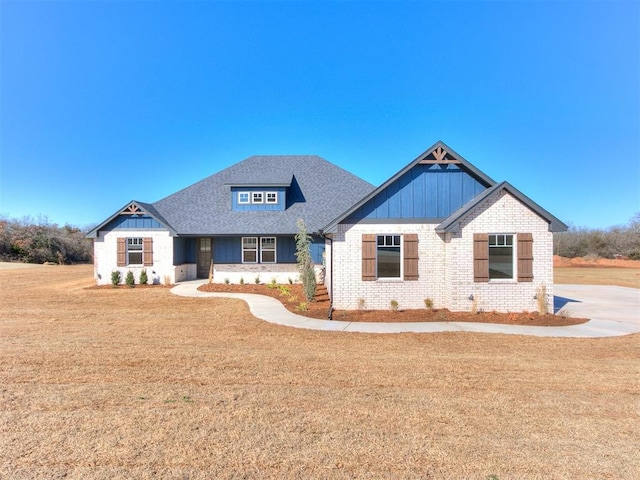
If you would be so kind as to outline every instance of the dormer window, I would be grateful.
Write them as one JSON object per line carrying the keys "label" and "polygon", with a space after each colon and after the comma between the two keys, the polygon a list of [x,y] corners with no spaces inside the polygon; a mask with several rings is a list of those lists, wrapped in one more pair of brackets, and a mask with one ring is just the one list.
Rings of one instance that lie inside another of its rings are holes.
{"label": "dormer window", "polygon": [[238,211],[282,211],[286,209],[286,199],[287,193],[284,187],[245,185],[231,188],[231,199],[232,209]]}
{"label": "dormer window", "polygon": [[269,204],[277,204],[278,201],[277,194],[278,196],[277,192],[266,192],[266,203]]}

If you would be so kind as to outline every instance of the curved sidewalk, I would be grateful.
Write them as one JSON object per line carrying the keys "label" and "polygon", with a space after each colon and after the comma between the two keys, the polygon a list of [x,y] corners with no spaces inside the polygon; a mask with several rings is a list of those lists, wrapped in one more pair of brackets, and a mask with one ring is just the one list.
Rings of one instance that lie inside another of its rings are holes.
{"label": "curved sidewalk", "polygon": [[303,329],[368,333],[406,333],[464,332],[513,334],[552,337],[592,338],[617,336],[640,332],[640,290],[622,287],[579,285],[554,285],[555,294],[554,305],[556,311],[562,310],[570,312],[573,316],[591,318],[586,324],[558,327],[527,326],[465,322],[421,322],[387,323],[334,321],[314,319],[294,314],[286,309],[277,299],[267,296],[254,294],[203,292],[197,289],[207,280],[194,280],[180,283],[171,289],[171,293],[179,296],[194,297],[217,297],[241,299],[247,303],[252,314],[258,318],[271,323]]}

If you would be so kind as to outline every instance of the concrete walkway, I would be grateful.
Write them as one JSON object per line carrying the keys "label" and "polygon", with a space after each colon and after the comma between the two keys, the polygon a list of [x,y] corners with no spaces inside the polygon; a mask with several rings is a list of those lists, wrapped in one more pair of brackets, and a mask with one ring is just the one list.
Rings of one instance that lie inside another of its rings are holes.
{"label": "concrete walkway", "polygon": [[197,290],[206,280],[181,282],[171,289],[171,293],[181,296],[194,297],[218,297],[242,299],[246,302],[254,316],[268,322],[291,327],[316,330],[374,333],[399,333],[468,332],[530,335],[544,337],[562,337],[591,338],[617,336],[640,332],[640,290],[630,288],[610,286],[564,285],[555,285],[554,307],[556,311],[565,311],[576,317],[592,318],[586,324],[560,327],[527,326],[462,322],[423,322],[387,323],[334,321],[314,319],[294,314],[286,309],[277,299],[267,296],[252,294],[205,292]]}

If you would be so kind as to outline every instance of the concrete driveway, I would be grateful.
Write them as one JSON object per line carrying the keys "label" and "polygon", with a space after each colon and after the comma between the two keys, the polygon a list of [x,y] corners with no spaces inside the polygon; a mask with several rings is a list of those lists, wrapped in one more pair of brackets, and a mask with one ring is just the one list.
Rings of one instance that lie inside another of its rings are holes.
{"label": "concrete driveway", "polygon": [[574,317],[583,317],[592,319],[583,327],[603,331],[603,336],[618,335],[640,332],[640,289],[614,286],[590,285],[554,285],[554,312],[567,313]]}

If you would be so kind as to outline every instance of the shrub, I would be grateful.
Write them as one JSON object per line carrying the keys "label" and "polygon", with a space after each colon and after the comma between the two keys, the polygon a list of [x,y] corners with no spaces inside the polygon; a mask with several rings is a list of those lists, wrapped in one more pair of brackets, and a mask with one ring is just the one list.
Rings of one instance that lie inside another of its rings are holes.
{"label": "shrub", "polygon": [[142,269],[140,276],[139,282],[142,286],[143,285],[148,283],[148,278],[147,274],[146,269]]}
{"label": "shrub", "polygon": [[135,283],[134,275],[132,271],[130,270],[129,270],[125,278],[125,283],[130,287],[134,287]]}
{"label": "shrub", "polygon": [[228,285],[230,282],[229,278],[225,278],[224,280],[224,284]]}
{"label": "shrub", "polygon": [[244,285],[245,281],[244,283],[244,279],[242,276],[239,281],[240,286],[241,285]]}
{"label": "shrub", "polygon": [[295,236],[296,248],[296,257],[305,296],[308,301],[313,301],[317,289],[315,274],[310,250],[311,240],[311,236],[308,234],[306,226],[303,220],[299,219],[297,223],[298,231]]}
{"label": "shrub", "polygon": [[260,275],[256,276],[254,281],[256,285],[259,285],[260,283],[260,276],[258,276]]}
{"label": "shrub", "polygon": [[433,301],[429,298],[427,298],[424,300],[425,308],[430,310],[433,309]]}
{"label": "shrub", "polygon": [[305,312],[308,310],[308,306],[307,302],[301,302],[296,306],[296,310]]}
{"label": "shrub", "polygon": [[391,300],[390,302],[390,306],[392,311],[397,312],[399,308],[399,305],[397,301],[395,300]]}
{"label": "shrub", "polygon": [[366,303],[364,298],[359,298],[358,301],[358,310],[364,310],[365,308]]}
{"label": "shrub", "polygon": [[113,271],[111,274],[111,282],[113,286],[116,286],[120,284],[121,282],[121,275],[120,271]]}

